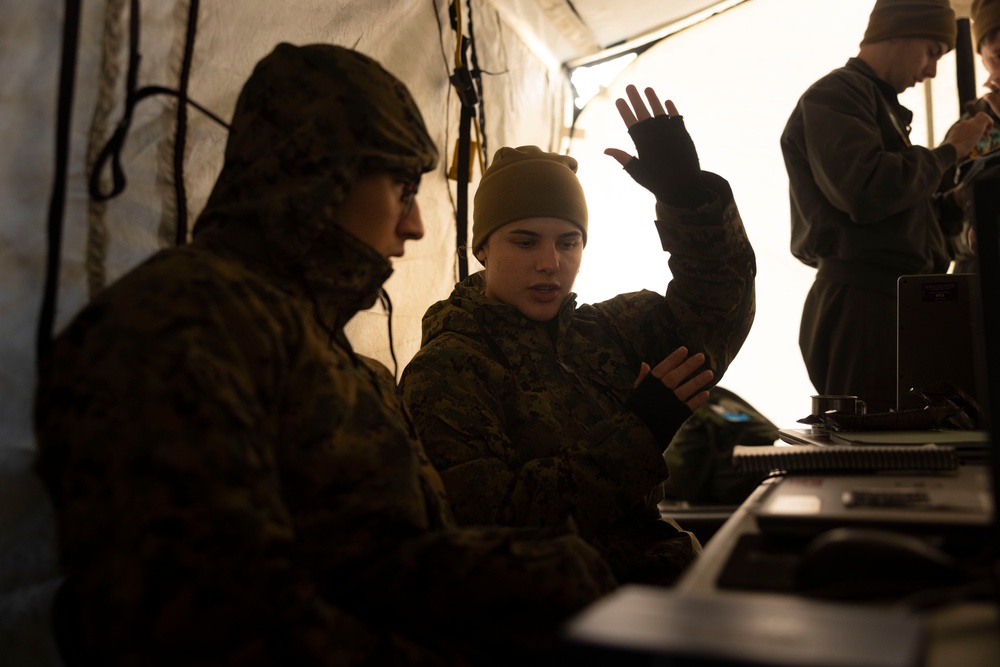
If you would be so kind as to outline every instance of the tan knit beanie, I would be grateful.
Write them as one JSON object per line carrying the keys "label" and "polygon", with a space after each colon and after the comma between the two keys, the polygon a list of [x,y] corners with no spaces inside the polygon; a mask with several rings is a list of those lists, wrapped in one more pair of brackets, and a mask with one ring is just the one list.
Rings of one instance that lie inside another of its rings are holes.
{"label": "tan knit beanie", "polygon": [[975,0],[972,5],[971,11],[972,25],[975,41],[976,50],[979,52],[983,39],[991,32],[1000,28],[1000,0]]}
{"label": "tan knit beanie", "polygon": [[472,249],[477,252],[493,232],[508,223],[534,217],[551,217],[569,221],[581,228],[585,245],[587,231],[588,215],[584,192],[576,175],[577,161],[569,156],[543,151],[538,146],[500,147],[482,178],[474,198]]}
{"label": "tan knit beanie", "polygon": [[956,45],[957,27],[955,14],[948,0],[877,0],[870,15],[869,22],[861,44],[872,43],[895,38],[925,38],[945,43],[950,51]]}

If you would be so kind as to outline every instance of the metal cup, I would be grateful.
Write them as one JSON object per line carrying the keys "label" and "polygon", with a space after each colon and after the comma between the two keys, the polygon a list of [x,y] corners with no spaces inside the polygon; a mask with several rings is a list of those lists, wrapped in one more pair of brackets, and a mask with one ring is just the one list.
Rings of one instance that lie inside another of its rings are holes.
{"label": "metal cup", "polygon": [[844,414],[866,414],[866,403],[855,395],[812,395],[812,415],[821,415],[829,411],[834,410]]}

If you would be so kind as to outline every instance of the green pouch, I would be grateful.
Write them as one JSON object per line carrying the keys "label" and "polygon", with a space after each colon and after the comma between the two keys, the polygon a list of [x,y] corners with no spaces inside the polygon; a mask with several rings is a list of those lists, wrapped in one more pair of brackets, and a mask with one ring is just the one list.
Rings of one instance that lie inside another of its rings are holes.
{"label": "green pouch", "polygon": [[734,445],[772,445],[778,437],[778,427],[742,398],[733,392],[718,386],[712,389],[709,401],[695,412],[682,426],[663,454],[670,474],[663,486],[667,498],[712,504],[740,504],[767,474],[740,472],[734,468],[731,461]]}

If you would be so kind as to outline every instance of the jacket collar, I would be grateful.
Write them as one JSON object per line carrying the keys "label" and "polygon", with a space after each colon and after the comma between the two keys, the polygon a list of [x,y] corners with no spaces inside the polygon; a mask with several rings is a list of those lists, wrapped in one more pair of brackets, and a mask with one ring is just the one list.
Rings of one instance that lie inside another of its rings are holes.
{"label": "jacket collar", "polygon": [[908,131],[913,119],[913,112],[899,103],[898,94],[890,84],[878,77],[870,66],[860,58],[853,57],[848,60],[846,67],[863,75],[873,81],[883,98]]}
{"label": "jacket collar", "polygon": [[424,318],[422,344],[426,344],[443,333],[452,332],[476,338],[484,337],[491,346],[507,348],[512,344],[518,347],[531,340],[539,341],[543,335],[555,345],[563,337],[573,318],[576,308],[576,294],[570,293],[562,305],[556,317],[547,322],[540,322],[526,317],[513,306],[485,296],[484,272],[480,271],[457,284],[449,298],[431,306]]}
{"label": "jacket collar", "polygon": [[270,242],[268,235],[262,233],[255,220],[230,220],[218,217],[197,236],[193,243],[210,249],[213,253],[236,260],[280,290],[310,303],[319,325],[332,333],[340,331],[355,314],[374,305],[381,287],[392,273],[391,263],[373,249],[332,222],[312,247],[297,254],[288,253],[283,245]]}

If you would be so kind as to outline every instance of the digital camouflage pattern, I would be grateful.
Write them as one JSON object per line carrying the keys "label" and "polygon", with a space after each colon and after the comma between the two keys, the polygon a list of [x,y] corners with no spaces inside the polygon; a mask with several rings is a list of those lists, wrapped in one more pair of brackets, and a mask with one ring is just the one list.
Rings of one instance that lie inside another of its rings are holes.
{"label": "digital camouflage pattern", "polygon": [[[682,344],[707,355],[707,364],[720,379],[748,335],[755,313],[755,258],[726,181],[706,172],[705,179],[717,195],[714,202],[692,212],[658,205],[660,234],[673,278],[664,295],[650,291],[622,294],[604,302],[578,307],[571,297],[550,323],[527,320],[514,307],[486,298],[481,271],[456,286],[449,299],[434,304],[424,317],[422,347],[401,375],[401,391],[431,461],[440,472],[459,523],[550,527],[572,517],[581,531],[609,560],[620,580],[670,583],[700,548],[692,536],[659,519],[660,483],[668,476],[662,455],[670,440],[658,441],[641,419],[625,407],[643,360],[654,366]],[[672,435],[684,420],[681,416],[668,429]]]}
{"label": "digital camouflage pattern", "polygon": [[341,327],[353,314],[371,304],[391,269],[387,260],[335,225],[335,210],[360,168],[432,168],[438,157],[406,89],[372,61],[337,46],[280,47],[260,64],[239,100],[222,175],[189,245],[160,252],[95,298],[58,338],[44,365],[36,398],[37,470],[51,494],[58,520],[60,561],[69,583],[61,606],[63,639],[83,665],[434,665],[509,664],[550,646],[559,622],[615,585],[613,577],[594,549],[568,529],[456,528],[441,482],[414,435],[387,370],[353,353]]}

